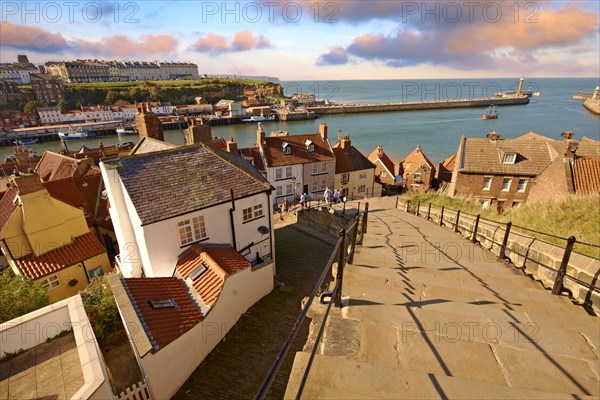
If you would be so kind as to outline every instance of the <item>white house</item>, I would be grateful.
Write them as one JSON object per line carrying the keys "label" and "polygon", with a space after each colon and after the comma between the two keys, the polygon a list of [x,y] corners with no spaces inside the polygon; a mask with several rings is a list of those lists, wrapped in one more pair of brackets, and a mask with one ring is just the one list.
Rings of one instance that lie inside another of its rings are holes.
{"label": "white house", "polygon": [[327,136],[327,125],[322,123],[319,128],[319,132],[308,134],[290,135],[285,131],[272,132],[267,138],[260,123],[257,132],[257,144],[265,167],[267,179],[275,188],[275,195],[272,200],[274,206],[287,198],[290,203],[303,193],[308,193],[313,200],[320,198],[327,187],[333,188],[335,176],[335,157]]}
{"label": "white house", "polygon": [[117,261],[125,277],[152,277],[173,276],[178,256],[188,247],[197,243],[227,243],[254,265],[273,261],[274,241],[270,208],[272,186],[249,163],[240,157],[200,144],[196,144],[137,155],[121,156],[103,160],[100,165],[110,204],[110,212],[120,247],[120,256]]}
{"label": "white house", "polygon": [[62,120],[61,110],[57,107],[38,107],[38,114],[42,125],[50,125],[61,124]]}

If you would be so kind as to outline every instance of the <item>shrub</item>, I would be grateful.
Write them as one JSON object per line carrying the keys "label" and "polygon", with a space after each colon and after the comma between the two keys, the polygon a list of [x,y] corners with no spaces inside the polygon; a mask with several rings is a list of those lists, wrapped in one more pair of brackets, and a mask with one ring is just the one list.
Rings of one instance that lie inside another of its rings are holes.
{"label": "shrub", "polygon": [[37,283],[13,274],[9,269],[0,274],[0,324],[38,309],[44,307],[49,304],[49,300],[45,290]]}
{"label": "shrub", "polygon": [[83,300],[83,304],[93,329],[95,336],[99,340],[123,328],[116,303],[106,277],[101,277],[94,277],[88,287],[80,293]]}

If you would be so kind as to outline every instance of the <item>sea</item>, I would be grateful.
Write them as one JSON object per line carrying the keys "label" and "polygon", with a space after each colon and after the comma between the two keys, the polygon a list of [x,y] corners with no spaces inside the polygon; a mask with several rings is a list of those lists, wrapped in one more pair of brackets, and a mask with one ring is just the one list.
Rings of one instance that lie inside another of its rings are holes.
{"label": "sea", "polygon": [[[267,136],[271,131],[284,130],[292,134],[317,132],[320,123],[327,122],[330,140],[335,143],[338,134],[349,134],[352,144],[365,154],[370,154],[379,144],[392,159],[400,160],[418,145],[433,162],[440,162],[456,152],[461,136],[472,137],[484,137],[493,130],[506,138],[514,138],[529,132],[535,132],[559,140],[562,132],[573,130],[576,139],[585,136],[600,140],[600,117],[586,110],[580,101],[571,99],[580,87],[585,92],[592,92],[600,83],[600,78],[525,78],[524,88],[540,94],[531,98],[528,105],[498,106],[499,118],[495,120],[486,120],[482,118],[485,108],[476,108],[367,113],[322,117],[312,121],[273,122],[263,123]],[[517,90],[519,78],[513,79],[371,80],[309,81],[281,81],[286,96],[296,93],[311,93],[321,100],[349,104],[367,104],[460,99],[491,97],[497,92]],[[240,147],[253,146],[256,140],[256,124],[235,125],[212,127],[213,136],[233,137]],[[107,137],[68,142],[69,149],[76,150],[82,146],[97,147],[100,139],[105,146],[119,142],[137,140],[136,136]],[[184,144],[182,131],[165,131],[165,140],[175,144]],[[58,151],[61,145],[59,141],[36,144],[32,146],[41,155],[45,149]],[[11,148],[0,148],[2,157],[11,152]]]}

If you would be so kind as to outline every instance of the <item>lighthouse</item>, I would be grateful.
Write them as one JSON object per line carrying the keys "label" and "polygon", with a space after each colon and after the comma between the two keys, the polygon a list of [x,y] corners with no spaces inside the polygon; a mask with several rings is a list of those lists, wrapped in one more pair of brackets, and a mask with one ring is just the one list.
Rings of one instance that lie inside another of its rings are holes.
{"label": "lighthouse", "polygon": [[520,79],[518,88],[517,93],[517,97],[521,97],[522,91],[523,86],[525,79],[526,78],[522,77]]}

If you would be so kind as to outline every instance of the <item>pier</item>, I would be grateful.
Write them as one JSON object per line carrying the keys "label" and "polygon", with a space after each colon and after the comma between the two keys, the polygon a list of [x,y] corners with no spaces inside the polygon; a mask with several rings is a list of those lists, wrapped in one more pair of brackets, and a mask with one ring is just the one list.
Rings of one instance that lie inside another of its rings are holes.
{"label": "pier", "polygon": [[116,129],[122,122],[114,120],[112,121],[68,124],[39,126],[35,127],[21,128],[14,129],[12,135],[0,138],[0,146],[12,146],[15,139],[36,139],[40,142],[59,141],[58,132],[62,129],[77,129],[81,128],[99,137],[106,136],[116,135]]}
{"label": "pier", "polygon": [[381,104],[360,104],[308,107],[307,110],[312,111],[319,115],[358,113],[404,111],[425,110],[461,108],[482,107],[487,107],[491,105],[501,106],[508,105],[524,105],[530,103],[530,97],[525,95],[512,97],[501,97],[472,99],[450,100],[415,102],[387,103]]}

